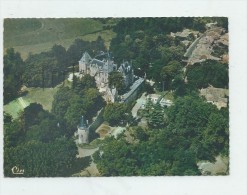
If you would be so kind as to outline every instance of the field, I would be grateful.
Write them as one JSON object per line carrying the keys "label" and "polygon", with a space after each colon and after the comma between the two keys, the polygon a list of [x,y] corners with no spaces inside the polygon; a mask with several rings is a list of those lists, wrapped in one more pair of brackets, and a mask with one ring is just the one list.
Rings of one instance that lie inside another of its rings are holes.
{"label": "field", "polygon": [[5,52],[7,48],[13,47],[16,51],[20,52],[23,59],[26,59],[29,53],[38,53],[50,50],[54,44],[59,44],[67,49],[73,42],[77,37],[86,41],[91,41],[96,40],[99,35],[104,39],[107,47],[109,47],[110,41],[116,35],[112,30],[103,30],[103,24],[96,20],[87,18],[81,19],[77,18],[65,19],[52,19],[5,19],[4,24],[4,46]]}
{"label": "field", "polygon": [[58,86],[54,88],[45,88],[44,90],[41,88],[30,88],[29,87],[28,92],[26,95],[16,99],[12,101],[6,105],[4,105],[4,111],[10,114],[13,118],[17,118],[18,117],[18,113],[31,103],[38,103],[42,105],[44,109],[50,111],[52,107],[53,98],[59,87]]}
{"label": "field", "polygon": [[27,95],[23,97],[24,100],[31,103],[31,102],[35,102],[41,104],[45,110],[46,110],[50,111],[52,107],[53,98],[58,89],[58,87],[54,87],[56,88],[45,88],[44,90],[41,88],[29,88],[28,93]]}
{"label": "field", "polygon": [[[14,119],[18,117],[18,113],[24,109],[18,98],[5,105],[4,106],[4,111],[11,115]],[[26,104],[29,104],[29,102],[26,102]]]}

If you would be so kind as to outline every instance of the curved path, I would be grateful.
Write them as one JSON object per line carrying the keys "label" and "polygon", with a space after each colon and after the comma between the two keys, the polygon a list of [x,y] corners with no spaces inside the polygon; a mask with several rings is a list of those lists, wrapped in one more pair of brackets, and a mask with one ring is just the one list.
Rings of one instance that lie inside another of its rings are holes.
{"label": "curved path", "polygon": [[132,111],[132,115],[135,119],[137,117],[137,113],[138,111],[141,107],[141,106],[145,104],[146,100],[145,94],[147,93],[143,93],[141,97],[138,99],[137,100],[136,104],[134,106],[134,108],[133,106],[131,113]]}
{"label": "curved path", "polygon": [[80,158],[88,156],[92,156],[99,148],[99,147],[91,149],[83,149],[85,148],[78,147],[78,151],[79,155],[78,153],[77,157]]}
{"label": "curved path", "polygon": [[98,149],[99,151],[99,147],[91,149],[87,149],[79,147],[78,148],[78,153],[77,158],[81,158],[89,156],[91,157],[92,161],[89,166],[82,170],[81,171],[79,174],[81,176],[98,176],[99,174],[99,172],[92,156]]}

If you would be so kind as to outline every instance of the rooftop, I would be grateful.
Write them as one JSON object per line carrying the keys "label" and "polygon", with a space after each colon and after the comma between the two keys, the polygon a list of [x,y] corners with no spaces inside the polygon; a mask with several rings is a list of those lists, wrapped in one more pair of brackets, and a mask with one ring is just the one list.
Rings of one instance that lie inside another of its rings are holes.
{"label": "rooftop", "polygon": [[135,81],[132,85],[131,87],[130,85],[130,90],[122,96],[122,101],[124,101],[138,88],[144,81],[144,79],[143,78],[139,78],[139,79]]}
{"label": "rooftop", "polygon": [[85,51],[81,59],[80,60],[80,61],[87,62],[91,61],[92,59],[90,55],[86,52]]}
{"label": "rooftop", "polygon": [[99,66],[103,66],[104,64],[104,62],[97,59],[93,59],[91,62],[91,64],[95,64]]}
{"label": "rooftop", "polygon": [[80,122],[79,127],[78,125],[79,129],[83,129],[87,128],[87,126],[84,116],[82,116]]}

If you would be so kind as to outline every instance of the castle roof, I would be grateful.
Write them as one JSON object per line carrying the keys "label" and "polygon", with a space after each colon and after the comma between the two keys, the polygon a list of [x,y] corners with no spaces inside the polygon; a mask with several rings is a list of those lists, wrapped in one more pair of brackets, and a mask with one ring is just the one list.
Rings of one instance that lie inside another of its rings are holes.
{"label": "castle roof", "polygon": [[95,56],[96,59],[102,60],[103,59],[112,60],[112,56],[110,52],[105,52],[101,51],[98,55]]}
{"label": "castle roof", "polygon": [[91,56],[86,52],[85,51],[81,59],[79,60],[81,61],[88,62],[92,60]]}
{"label": "castle roof", "polygon": [[118,70],[121,72],[125,74],[129,73],[132,69],[132,68],[131,64],[127,61],[125,62],[123,62],[120,66]]}
{"label": "castle roof", "polygon": [[103,68],[104,62],[102,61],[97,59],[93,59],[91,62],[91,64],[96,64],[98,66],[102,66]]}
{"label": "castle roof", "polygon": [[81,129],[83,129],[87,128],[87,126],[84,116],[82,116],[80,122],[79,126],[77,126]]}

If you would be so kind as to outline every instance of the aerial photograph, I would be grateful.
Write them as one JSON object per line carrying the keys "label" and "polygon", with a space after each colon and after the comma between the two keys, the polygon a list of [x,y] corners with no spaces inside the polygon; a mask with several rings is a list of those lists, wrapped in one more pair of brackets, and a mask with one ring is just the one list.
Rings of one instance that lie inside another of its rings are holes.
{"label": "aerial photograph", "polygon": [[135,176],[230,176],[229,131],[229,35],[227,17],[131,17],[129,18],[5,18],[3,34],[3,127],[3,167],[4,177],[102,177]]}

